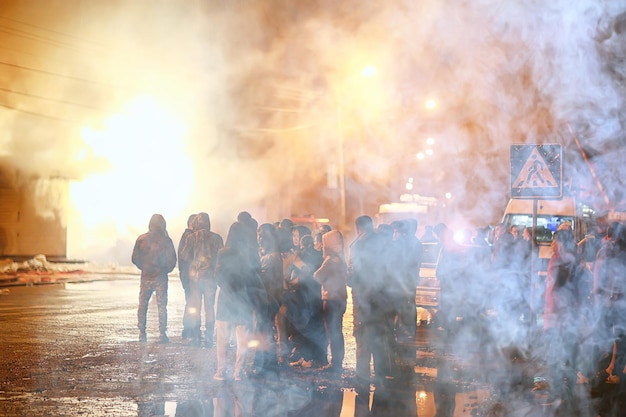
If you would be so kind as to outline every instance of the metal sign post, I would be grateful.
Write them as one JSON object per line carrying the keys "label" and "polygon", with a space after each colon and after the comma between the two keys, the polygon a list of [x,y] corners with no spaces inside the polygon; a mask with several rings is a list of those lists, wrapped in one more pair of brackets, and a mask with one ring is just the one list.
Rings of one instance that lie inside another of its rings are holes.
{"label": "metal sign post", "polygon": [[511,174],[511,199],[533,199],[531,250],[531,263],[530,267],[531,279],[531,301],[530,306],[531,318],[531,326],[535,323],[536,316],[534,302],[535,296],[533,292],[538,274],[536,270],[537,259],[535,254],[537,247],[536,239],[537,233],[538,199],[562,199],[562,148],[560,144],[517,144],[511,145],[510,152]]}

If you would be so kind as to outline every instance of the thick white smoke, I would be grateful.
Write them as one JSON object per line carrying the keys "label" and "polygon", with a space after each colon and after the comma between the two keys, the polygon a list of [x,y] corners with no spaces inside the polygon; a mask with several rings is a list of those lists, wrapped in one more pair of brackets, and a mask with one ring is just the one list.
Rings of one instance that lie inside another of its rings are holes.
{"label": "thick white smoke", "polygon": [[[148,96],[167,108],[186,129],[179,146],[188,154],[194,177],[177,177],[180,170],[171,166],[172,181],[193,182],[175,210],[159,207],[158,200],[143,210],[145,221],[116,219],[112,223],[127,224],[128,235],[143,230],[152,211],[164,211],[178,237],[189,213],[203,210],[213,215],[215,227],[223,234],[238,211],[249,210],[263,221],[279,220],[293,212],[311,212],[337,219],[337,189],[324,189],[338,163],[339,142],[343,140],[349,217],[374,212],[379,203],[398,198],[407,177],[417,177],[415,192],[426,195],[451,192],[455,217],[473,226],[496,222],[507,199],[510,143],[562,142],[566,149],[566,174],[577,188],[595,189],[567,127],[571,127],[601,173],[600,178],[614,200],[619,170],[621,133],[623,36],[615,27],[615,18],[626,9],[626,1],[538,2],[451,1],[330,3],[326,2],[239,2],[176,3],[126,2],[51,4],[34,19],[28,10],[43,7],[37,2],[9,2],[3,12],[3,26],[8,29],[3,76],[18,94],[6,95],[0,119],[3,127],[3,162],[29,174],[52,175],[82,180],[97,172],[115,170],[117,163],[85,146],[81,132],[85,126],[96,130],[137,97]],[[413,157],[428,136],[436,139],[434,157],[420,162]],[[155,145],[140,129],[133,138],[139,150]],[[376,76],[365,80],[359,73],[367,64],[376,67]],[[436,99],[437,109],[428,112],[423,105],[427,99]],[[113,191],[104,197],[105,204],[119,204]],[[140,164],[144,155],[139,151],[125,156]],[[56,100],[36,100],[32,95]]]}
{"label": "thick white smoke", "polygon": [[[3,1],[0,13],[3,41],[0,46],[0,160],[8,172],[67,178],[88,184],[91,178],[120,168],[120,154],[134,171],[107,177],[116,183],[103,184],[91,206],[76,207],[75,219],[91,218],[89,224],[69,225],[80,229],[70,256],[127,263],[135,237],[146,230],[152,212],[163,212],[176,245],[190,213],[204,211],[210,213],[214,231],[224,235],[239,211],[248,210],[261,222],[279,220],[293,212],[313,212],[321,216],[337,217],[338,190],[324,188],[339,162],[338,154],[343,143],[349,217],[374,213],[377,205],[401,195],[407,177],[415,177],[416,192],[425,195],[451,194],[452,218],[465,225],[480,226],[498,221],[509,194],[509,148],[512,143],[562,143],[565,150],[564,174],[570,187],[602,211],[608,209],[575,142],[576,136],[614,207],[622,203],[625,52],[624,16],[626,0],[540,0],[308,1],[126,1],[86,2],[78,0],[36,1]],[[138,97],[149,96],[183,127],[179,139],[155,143],[155,133],[140,128],[114,148],[112,137],[95,135],[86,146],[83,127],[97,132]],[[145,190],[137,175],[147,167],[147,154],[167,176],[167,186]],[[433,158],[419,161],[413,156],[424,147],[426,137],[436,138]],[[359,73],[367,64],[376,67],[376,76],[365,80]],[[504,346],[517,337],[495,328],[490,331],[508,337],[495,345]],[[437,101],[432,111],[423,105],[428,98]],[[186,155],[178,165],[172,164],[173,155]],[[104,207],[107,217],[94,215]],[[45,215],[55,211],[44,204]]]}

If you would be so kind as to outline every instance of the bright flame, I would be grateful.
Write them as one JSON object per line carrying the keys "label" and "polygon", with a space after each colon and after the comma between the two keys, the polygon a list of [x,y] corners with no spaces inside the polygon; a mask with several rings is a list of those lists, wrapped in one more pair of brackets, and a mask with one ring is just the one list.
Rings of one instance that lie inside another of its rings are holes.
{"label": "bright flame", "polygon": [[90,128],[83,129],[82,136],[85,142],[91,148],[93,157],[105,159],[109,165],[109,169],[71,184],[70,196],[75,212],[72,219],[79,224],[68,226],[68,246],[71,246],[73,237],[84,246],[78,248],[70,248],[80,253],[90,245],[82,240],[104,243],[104,239],[113,239],[114,243],[121,237],[147,230],[148,221],[152,213],[162,213],[166,219],[179,216],[187,201],[193,181],[193,166],[189,157],[184,151],[183,127],[174,117],[150,98],[140,98],[129,104],[124,112],[113,116],[105,122],[105,129],[100,131]]}
{"label": "bright flame", "polygon": [[375,75],[376,75],[377,71],[376,67],[372,66],[373,65],[368,65],[362,69],[361,74],[366,77],[371,77]]}
{"label": "bright flame", "polygon": [[427,101],[426,99],[425,105],[424,103],[426,109],[431,110],[435,109],[437,105],[436,101],[433,99],[428,99]]}

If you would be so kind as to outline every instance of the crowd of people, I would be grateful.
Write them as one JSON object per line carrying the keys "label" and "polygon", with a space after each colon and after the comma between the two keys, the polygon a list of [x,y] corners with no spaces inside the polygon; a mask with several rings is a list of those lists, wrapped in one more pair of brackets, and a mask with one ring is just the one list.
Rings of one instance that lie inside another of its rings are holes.
{"label": "crowd of people", "polygon": [[[341,373],[345,352],[342,330],[349,286],[352,296],[354,337],[356,342],[356,378],[367,384],[373,374],[377,382],[393,381],[397,374],[398,345],[415,337],[417,324],[415,296],[422,256],[422,242],[416,237],[417,221],[406,220],[375,226],[371,216],[360,216],[355,220],[356,239],[346,246],[342,233],[327,226],[315,231],[287,220],[259,225],[248,212],[240,212],[224,241],[219,234],[212,232],[208,213],[191,215],[176,252],[160,215],[152,216],[148,232],[137,239],[132,259],[142,273],[138,312],[139,340],[145,341],[147,303],[152,293],[156,292],[159,314],[160,342],[167,342],[167,275],[178,264],[186,301],[182,338],[195,345],[216,346],[217,362],[215,380],[279,374],[281,366],[300,366]],[[454,242],[453,233],[443,223],[425,231],[423,241],[437,241],[441,249],[436,271],[441,293],[436,324],[446,334],[454,335],[459,326],[470,326],[471,320],[457,321],[458,316],[475,317],[486,311],[496,311],[498,325],[490,329],[491,337],[498,337],[498,345],[519,345],[543,356],[553,388],[569,407],[577,407],[581,402],[575,393],[575,383],[583,381],[599,391],[610,382],[615,388],[599,395],[605,408],[626,389],[626,296],[626,228],[615,222],[597,239],[576,242],[570,223],[562,223],[552,237],[553,254],[547,268],[541,315],[543,322],[539,322],[533,300],[532,247],[532,229],[499,225],[490,244],[480,230],[468,247]],[[228,363],[227,348],[233,341],[236,346],[235,363]],[[204,336],[201,330],[204,315]]]}
{"label": "crowd of people", "polygon": [[[146,342],[146,319],[148,302],[152,293],[156,292],[159,314],[160,342],[167,343],[167,294],[168,276],[177,262],[185,297],[182,338],[190,345],[216,347],[217,368],[213,379],[218,380],[277,375],[283,366],[309,367],[336,374],[342,371],[345,353],[343,322],[347,306],[348,286],[352,289],[355,335],[357,346],[357,377],[369,385],[372,361],[375,375],[379,380],[394,380],[396,373],[396,345],[403,340],[409,341],[415,337],[416,329],[415,289],[418,282],[422,245],[416,235],[417,221],[397,221],[374,229],[372,217],[362,216],[355,221],[357,236],[348,248],[341,232],[325,225],[315,231],[286,219],[279,222],[259,224],[248,212],[241,212],[230,227],[225,240],[212,230],[208,213],[191,214],[176,251],[167,233],[163,216],[155,214],[150,221],[149,232],[138,237],[131,260],[142,271],[138,315],[139,339]],[[236,346],[234,363],[229,363],[227,351],[231,344]]]}
{"label": "crowd of people", "polygon": [[[545,374],[538,378],[537,388],[549,387],[552,393],[561,400],[560,407],[562,415],[584,415],[615,416],[622,415],[625,406],[626,384],[626,242],[626,227],[616,222],[590,229],[593,233],[580,241],[576,240],[571,223],[563,222],[552,235],[552,254],[548,262],[545,281],[531,274],[531,241],[532,229],[523,229],[521,240],[515,236],[521,234],[515,226],[508,228],[502,225],[496,229],[496,236],[491,252],[491,274],[488,280],[499,288],[489,293],[490,306],[498,309],[499,319],[507,324],[506,328],[521,337],[510,340],[526,348],[529,355],[543,366]],[[533,300],[531,289],[536,290],[537,284],[543,284],[540,292],[541,300]],[[523,317],[530,317],[531,321],[524,321]]]}

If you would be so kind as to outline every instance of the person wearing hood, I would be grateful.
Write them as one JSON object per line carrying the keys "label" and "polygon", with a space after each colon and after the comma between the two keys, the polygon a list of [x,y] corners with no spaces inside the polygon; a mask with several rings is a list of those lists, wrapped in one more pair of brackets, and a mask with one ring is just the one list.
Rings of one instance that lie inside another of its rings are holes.
{"label": "person wearing hood", "polygon": [[216,302],[217,368],[213,380],[223,381],[226,377],[227,357],[226,347],[229,335],[229,326],[234,327],[237,341],[237,346],[233,368],[233,379],[238,382],[243,378],[247,357],[249,331],[252,327],[255,304],[252,298],[258,291],[260,283],[259,275],[261,267],[259,258],[257,253],[252,253],[249,249],[249,232],[241,222],[235,222],[230,227],[224,247],[218,253],[215,273],[219,289]]}
{"label": "person wearing hood", "polygon": [[[179,277],[184,290],[185,300],[185,304],[189,303],[190,291],[190,281],[189,270],[193,256],[189,249],[191,246],[186,243],[189,237],[193,235],[192,225],[196,214],[192,214],[188,217],[187,226],[180,239],[178,249],[178,261]],[[183,319],[183,328],[182,335],[183,339],[190,337],[192,332],[187,324],[187,320]]]}
{"label": "person wearing hood", "polygon": [[347,290],[346,286],[347,276],[347,267],[344,252],[344,242],[343,235],[337,230],[333,230],[322,235],[322,251],[324,260],[319,269],[313,274],[313,278],[320,284],[323,303],[323,317],[330,345],[331,357],[330,365],[322,369],[340,372],[345,354],[345,344],[342,329],[343,316],[346,310],[347,298]]}
{"label": "person wearing hood", "polygon": [[149,224],[149,231],[139,236],[135,243],[131,259],[133,264],[141,270],[140,292],[139,296],[138,315],[139,341],[144,343],[147,339],[146,333],[147,311],[152,293],[156,293],[159,320],[160,342],[165,343],[169,342],[166,332],[167,328],[167,303],[168,275],[176,265],[176,251],[173,243],[166,230],[166,222],[163,216],[155,213],[151,218]]}
{"label": "person wearing hood", "polygon": [[207,213],[201,212],[192,220],[192,227],[193,233],[186,239],[184,253],[188,254],[191,260],[189,267],[189,295],[183,320],[187,332],[186,336],[191,339],[192,343],[199,346],[202,340],[201,324],[202,318],[202,310],[204,305],[205,323],[205,339],[208,347],[213,347],[214,329],[214,309],[217,287],[215,273],[218,251],[224,247],[223,238],[218,234],[211,231],[210,217]]}

